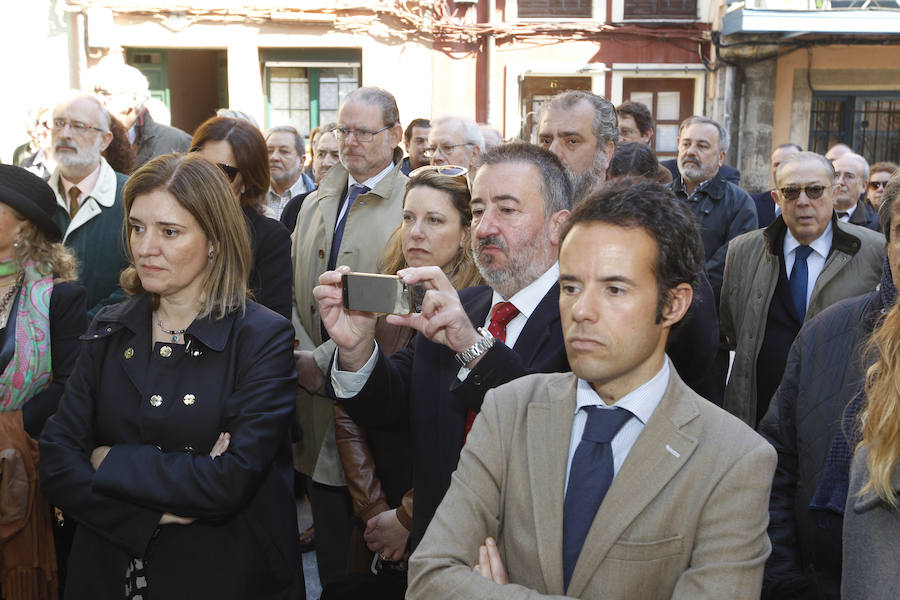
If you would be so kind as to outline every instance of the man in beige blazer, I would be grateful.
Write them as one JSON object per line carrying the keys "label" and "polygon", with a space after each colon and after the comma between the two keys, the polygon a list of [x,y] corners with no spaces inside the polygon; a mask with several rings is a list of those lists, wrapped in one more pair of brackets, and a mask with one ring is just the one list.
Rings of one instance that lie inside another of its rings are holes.
{"label": "man in beige blazer", "polygon": [[[535,598],[547,596],[605,599],[757,599],[770,546],[766,533],[769,492],[776,461],[775,451],[745,424],[693,393],[679,378],[664,353],[666,339],[691,302],[692,289],[703,266],[703,251],[697,227],[689,211],[657,183],[629,183],[608,185],[576,208],[565,227],[560,250],[560,310],[567,354],[574,374],[542,374],[526,376],[489,392],[464,448],[450,488],[410,562],[408,598]],[[612,484],[584,520],[583,545],[571,555],[571,500],[575,506],[598,477],[579,476],[592,418],[603,411],[625,412],[625,422],[609,443]]]}

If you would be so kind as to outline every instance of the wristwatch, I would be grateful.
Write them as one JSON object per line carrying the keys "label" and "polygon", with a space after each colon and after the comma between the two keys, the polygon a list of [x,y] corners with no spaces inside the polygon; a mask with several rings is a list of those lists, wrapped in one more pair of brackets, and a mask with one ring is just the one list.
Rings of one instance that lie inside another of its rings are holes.
{"label": "wristwatch", "polygon": [[461,352],[455,355],[456,360],[460,363],[462,367],[467,367],[471,362],[485,353],[493,346],[496,340],[488,330],[482,327],[478,327],[477,332],[482,336],[480,340]]}

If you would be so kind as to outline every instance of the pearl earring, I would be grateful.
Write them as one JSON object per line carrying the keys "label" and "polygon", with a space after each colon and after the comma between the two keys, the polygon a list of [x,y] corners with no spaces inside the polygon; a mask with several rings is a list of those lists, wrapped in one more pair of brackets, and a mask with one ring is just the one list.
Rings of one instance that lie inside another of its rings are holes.
{"label": "pearl earring", "polygon": [[21,241],[20,243],[19,239],[15,239],[12,244],[13,248],[19,248],[21,245]]}

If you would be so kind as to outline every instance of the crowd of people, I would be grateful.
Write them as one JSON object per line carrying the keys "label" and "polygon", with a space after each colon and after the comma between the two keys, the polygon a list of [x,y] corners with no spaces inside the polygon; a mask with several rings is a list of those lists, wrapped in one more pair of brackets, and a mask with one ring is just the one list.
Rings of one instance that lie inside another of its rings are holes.
{"label": "crowd of people", "polygon": [[[590,91],[564,91],[541,105],[535,143],[502,139],[497,130],[455,115],[402,120],[390,91],[361,86],[343,96],[336,119],[304,135],[288,124],[264,131],[244,112],[224,108],[188,134],[152,118],[146,78],[123,63],[97,66],[93,86],[36,112],[30,140],[0,174],[0,597],[17,600],[65,598],[305,598],[301,553],[314,551],[323,598],[614,598],[870,599],[895,597],[900,585],[892,557],[900,531],[900,307],[895,306],[900,273],[900,174],[896,163],[873,163],[841,143],[822,156],[791,143],[773,148],[770,190],[750,195],[726,160],[728,129],[706,115],[689,116],[679,127],[676,158],[659,162],[653,150],[654,124],[649,107],[629,100],[618,107]],[[394,276],[418,306],[406,315],[348,309],[344,278],[352,272]],[[296,501],[308,497],[314,526],[298,532]]]}

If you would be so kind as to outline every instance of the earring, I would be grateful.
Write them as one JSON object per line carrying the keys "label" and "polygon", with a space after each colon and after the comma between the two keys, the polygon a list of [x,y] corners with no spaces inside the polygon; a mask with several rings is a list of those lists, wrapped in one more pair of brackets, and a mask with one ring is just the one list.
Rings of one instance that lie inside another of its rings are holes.
{"label": "earring", "polygon": [[212,260],[214,256],[214,252],[212,248],[210,248],[208,252],[208,259],[211,260]]}
{"label": "earring", "polygon": [[12,244],[13,248],[19,248],[21,245],[21,243],[18,238],[14,240]]}

